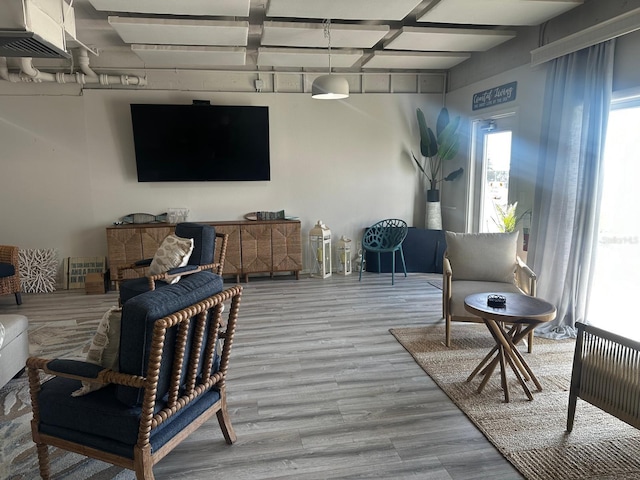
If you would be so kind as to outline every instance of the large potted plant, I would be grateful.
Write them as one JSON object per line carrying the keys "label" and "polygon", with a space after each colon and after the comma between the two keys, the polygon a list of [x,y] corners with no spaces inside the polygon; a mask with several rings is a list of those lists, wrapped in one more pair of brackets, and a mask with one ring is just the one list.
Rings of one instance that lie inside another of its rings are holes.
{"label": "large potted plant", "polygon": [[412,151],[412,156],[421,173],[425,176],[428,183],[428,188],[426,193],[427,209],[426,228],[441,229],[440,198],[440,192],[438,186],[441,180],[448,181],[454,180],[462,175],[463,167],[455,170],[442,178],[443,163],[453,159],[459,150],[459,134],[458,129],[460,122],[460,115],[451,120],[447,108],[443,107],[438,116],[435,135],[432,129],[428,127],[423,113],[421,109],[417,108],[417,117],[420,134],[420,151],[424,161],[418,160]]}

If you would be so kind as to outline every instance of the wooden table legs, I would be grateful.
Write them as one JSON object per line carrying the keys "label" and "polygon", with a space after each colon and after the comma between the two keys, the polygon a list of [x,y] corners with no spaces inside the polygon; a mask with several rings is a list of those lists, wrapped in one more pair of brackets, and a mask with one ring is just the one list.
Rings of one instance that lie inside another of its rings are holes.
{"label": "wooden table legs", "polygon": [[523,389],[529,400],[534,400],[530,390],[525,382],[533,380],[537,390],[541,391],[542,387],[516,346],[525,337],[535,328],[536,324],[528,324],[523,329],[521,324],[513,325],[507,332],[502,322],[489,319],[484,319],[485,324],[496,342],[496,346],[488,353],[467,379],[468,383],[479,373],[485,375],[478,389],[480,394],[499,363],[500,365],[501,381],[505,396],[505,403],[510,401],[508,385],[506,374],[508,364]]}

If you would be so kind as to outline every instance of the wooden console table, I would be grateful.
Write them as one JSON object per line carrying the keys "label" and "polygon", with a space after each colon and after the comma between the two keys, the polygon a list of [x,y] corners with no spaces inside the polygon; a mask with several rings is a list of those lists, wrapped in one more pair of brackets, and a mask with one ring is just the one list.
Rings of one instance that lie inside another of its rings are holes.
{"label": "wooden console table", "polygon": [[[214,226],[217,232],[229,234],[223,275],[235,275],[237,283],[242,275],[247,282],[250,274],[263,273],[292,272],[298,280],[302,264],[301,223],[296,220],[281,220],[259,221],[216,221],[196,222]],[[153,223],[151,224],[128,224],[112,226],[106,228],[109,266],[113,276],[119,267],[141,259],[152,258],[164,238],[174,232],[175,225],[164,223]]]}

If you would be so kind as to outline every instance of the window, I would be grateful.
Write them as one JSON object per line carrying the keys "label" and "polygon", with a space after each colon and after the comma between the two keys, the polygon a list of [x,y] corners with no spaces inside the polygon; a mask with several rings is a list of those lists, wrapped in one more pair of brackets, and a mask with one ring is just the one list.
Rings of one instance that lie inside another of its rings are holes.
{"label": "window", "polygon": [[469,177],[470,204],[468,211],[470,215],[467,219],[467,230],[474,232],[496,232],[500,231],[498,215],[498,208],[505,209],[509,202],[509,181],[511,161],[512,139],[516,117],[512,111],[489,119],[478,119],[473,122],[473,160]]}
{"label": "window", "polygon": [[638,212],[640,201],[640,160],[638,156],[640,149],[640,98],[612,104],[608,123],[603,172],[603,192],[599,224],[599,233],[595,271],[593,278],[587,318],[588,323],[640,340],[640,320],[637,314],[637,303],[633,300],[640,290],[640,216]]}
{"label": "window", "polygon": [[501,231],[499,219],[497,213],[497,208],[506,209],[509,202],[509,178],[511,155],[511,145],[512,131],[498,131],[486,133],[485,142],[483,189],[484,193],[482,200],[480,214],[480,232],[497,232]]}

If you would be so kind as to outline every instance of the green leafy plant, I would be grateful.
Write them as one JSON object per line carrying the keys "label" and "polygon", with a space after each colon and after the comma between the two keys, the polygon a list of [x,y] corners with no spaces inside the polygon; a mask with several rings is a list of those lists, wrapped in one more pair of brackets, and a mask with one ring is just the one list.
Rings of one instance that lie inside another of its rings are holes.
{"label": "green leafy plant", "polygon": [[529,209],[517,216],[517,201],[513,204],[508,204],[504,206],[494,202],[494,206],[497,217],[494,221],[501,233],[510,233],[514,231],[524,216],[530,214]]}
{"label": "green leafy plant", "polygon": [[[455,157],[458,152],[460,142],[458,128],[460,124],[460,115],[451,120],[450,119],[448,110],[443,107],[438,116],[435,135],[432,129],[428,127],[423,113],[421,109],[417,108],[417,117],[420,133],[420,151],[424,161],[420,162],[412,151],[412,156],[419,169],[429,181],[429,190],[436,190],[440,179],[443,163]],[[443,177],[445,181],[452,181],[462,175],[464,168],[460,168]]]}

